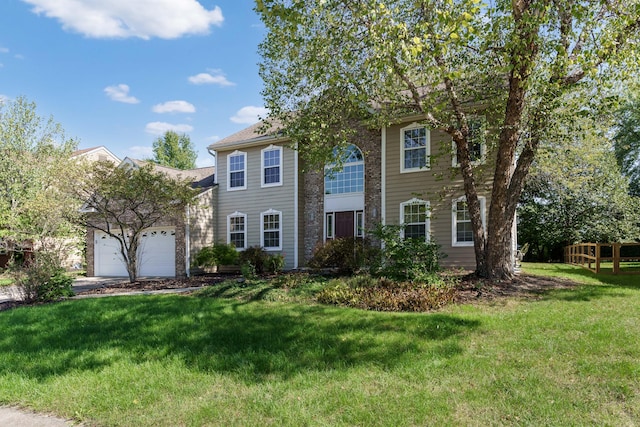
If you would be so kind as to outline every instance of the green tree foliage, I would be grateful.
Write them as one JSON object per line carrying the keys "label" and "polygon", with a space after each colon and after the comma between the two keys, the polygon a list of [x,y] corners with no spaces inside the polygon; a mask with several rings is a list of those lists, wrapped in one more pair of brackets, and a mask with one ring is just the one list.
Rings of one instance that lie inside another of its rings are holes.
{"label": "green tree foliage", "polygon": [[617,164],[613,149],[613,141],[607,137],[609,132],[588,125],[592,122],[577,117],[572,125],[563,129],[569,135],[557,138],[555,143],[546,143],[542,145],[524,189],[518,211],[518,241],[523,244],[528,243],[530,247],[528,254],[529,259],[543,261],[563,259],[563,246],[580,242],[598,242],[603,243],[627,241],[639,238],[640,205],[637,199],[628,194],[628,181]]}
{"label": "green tree foliage", "polygon": [[[347,143],[352,118],[364,119],[372,126],[387,125],[402,116],[417,115],[431,128],[447,132],[454,142],[472,223],[477,270],[482,277],[510,278],[514,269],[511,260],[511,232],[519,197],[540,142],[547,138],[548,130],[570,115],[558,115],[557,111],[577,89],[590,94],[583,103],[608,101],[607,92],[613,82],[637,72],[639,60],[640,9],[638,0],[615,2],[597,0],[569,1],[539,0],[500,0],[483,5],[477,0],[365,0],[356,2],[348,0],[257,0],[257,8],[267,29],[267,36],[259,48],[262,56],[261,75],[265,84],[264,95],[271,118],[279,121],[307,158],[327,163],[333,145]],[[491,131],[489,145],[495,155],[492,192],[486,228],[482,224],[478,190],[482,185],[470,155],[468,117],[473,114],[486,114]]]}
{"label": "green tree foliage", "polygon": [[38,241],[41,250],[62,241],[51,238],[58,237],[70,237],[76,235],[78,231],[69,220],[75,215],[80,203],[70,195],[67,189],[74,184],[81,168],[69,158],[77,145],[76,141],[66,138],[60,125],[54,122],[52,118],[45,120],[37,115],[36,104],[20,97],[12,101],[0,102],[0,238],[4,243],[31,240]]}
{"label": "green tree foliage", "polygon": [[615,152],[618,163],[621,167],[624,174],[630,178],[630,185],[629,187],[631,194],[640,197],[640,98],[637,98],[623,105],[618,114],[618,120],[615,138]]}
{"label": "green tree foliage", "polygon": [[170,218],[179,218],[184,214],[186,206],[193,202],[197,194],[191,187],[189,180],[175,179],[155,170],[152,164],[139,167],[124,165],[117,167],[109,162],[96,162],[91,171],[77,187],[80,196],[86,200],[84,208],[85,213],[80,219],[80,223],[84,226],[105,232],[120,243],[120,253],[125,262],[131,283],[136,280],[138,271],[138,250],[142,234],[144,230]]}
{"label": "green tree foliage", "polygon": [[164,136],[156,139],[153,144],[153,149],[154,157],[150,160],[159,165],[167,166],[182,170],[194,169],[196,167],[195,162],[197,158],[197,154],[191,141],[188,135],[184,134],[180,135],[173,131],[167,131]]}

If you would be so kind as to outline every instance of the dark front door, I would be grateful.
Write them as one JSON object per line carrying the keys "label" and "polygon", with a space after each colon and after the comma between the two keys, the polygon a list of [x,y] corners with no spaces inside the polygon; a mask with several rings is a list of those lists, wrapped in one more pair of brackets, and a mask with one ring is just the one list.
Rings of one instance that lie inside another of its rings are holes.
{"label": "dark front door", "polygon": [[335,238],[354,237],[354,211],[347,211],[345,212],[335,212]]}

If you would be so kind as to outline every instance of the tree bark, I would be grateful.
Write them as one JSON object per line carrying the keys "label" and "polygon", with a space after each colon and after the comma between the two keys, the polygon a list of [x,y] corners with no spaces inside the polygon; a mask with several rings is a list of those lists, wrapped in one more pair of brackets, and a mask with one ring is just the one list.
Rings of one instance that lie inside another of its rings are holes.
{"label": "tree bark", "polygon": [[478,264],[477,273],[482,277],[499,280],[512,278],[514,273],[512,253],[512,234],[515,210],[522,188],[521,184],[512,186],[517,146],[520,139],[527,86],[535,58],[538,52],[537,39],[538,26],[525,16],[529,13],[530,4],[524,1],[514,2],[514,16],[516,20],[516,38],[519,42],[513,47],[509,85],[509,92],[504,115],[504,123],[499,136],[498,148],[491,200],[488,218],[487,237],[484,258],[485,265]]}

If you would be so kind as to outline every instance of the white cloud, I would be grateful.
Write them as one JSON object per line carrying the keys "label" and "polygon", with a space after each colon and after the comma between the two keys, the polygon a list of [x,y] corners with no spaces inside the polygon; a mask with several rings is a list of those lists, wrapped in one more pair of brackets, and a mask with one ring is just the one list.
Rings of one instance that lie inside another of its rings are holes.
{"label": "white cloud", "polygon": [[0,94],[0,104],[4,104],[4,103],[9,101],[11,99],[7,96],[2,94]]}
{"label": "white cloud", "polygon": [[126,156],[136,159],[147,159],[153,157],[153,148],[150,146],[133,146],[128,148]]}
{"label": "white cloud", "polygon": [[145,40],[154,37],[166,39],[173,39],[192,34],[208,34],[212,25],[219,26],[225,21],[221,10],[217,5],[211,10],[206,9],[196,0],[102,0],[98,1],[58,0],[22,0],[27,3],[33,5],[32,12],[57,19],[65,30],[79,33],[91,38],[120,38],[137,37]]}
{"label": "white cloud", "polygon": [[229,81],[223,73],[219,70],[209,70],[209,73],[200,73],[196,75],[188,77],[188,80],[190,83],[198,85],[211,84],[215,84],[221,86],[233,86],[236,84]]}
{"label": "white cloud", "polygon": [[212,143],[217,141],[221,139],[221,137],[217,135],[213,135],[213,136],[208,137],[204,140],[208,141],[212,142]]}
{"label": "white cloud", "polygon": [[173,101],[168,101],[161,104],[154,105],[151,110],[156,113],[193,113],[197,110],[194,105],[186,101],[180,100]]}
{"label": "white cloud", "polygon": [[196,167],[200,168],[204,167],[215,166],[214,159],[210,154],[207,153],[203,155],[199,155],[196,160]]}
{"label": "white cloud", "polygon": [[129,86],[125,84],[119,84],[106,87],[104,91],[110,99],[119,102],[132,104],[136,104],[140,102],[138,99],[132,96],[129,96]]}
{"label": "white cloud", "polygon": [[146,125],[145,130],[148,133],[156,135],[163,135],[168,131],[173,131],[179,133],[187,133],[193,131],[193,126],[186,124],[172,124],[164,122],[151,122]]}
{"label": "white cloud", "polygon": [[247,106],[242,108],[233,116],[230,119],[232,122],[242,124],[253,124],[259,121],[260,117],[265,117],[269,111],[265,107]]}
{"label": "white cloud", "polygon": [[4,47],[0,47],[0,53],[9,53],[9,49]]}

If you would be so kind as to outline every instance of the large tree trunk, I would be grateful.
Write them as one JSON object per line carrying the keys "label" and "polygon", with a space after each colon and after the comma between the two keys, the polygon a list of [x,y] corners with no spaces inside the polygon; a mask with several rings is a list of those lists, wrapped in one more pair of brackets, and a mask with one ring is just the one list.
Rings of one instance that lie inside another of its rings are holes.
{"label": "large tree trunk", "polygon": [[488,220],[486,243],[484,250],[483,265],[478,262],[477,273],[482,277],[499,280],[513,278],[514,268],[512,254],[512,232],[516,209],[522,186],[535,150],[529,146],[525,147],[523,155],[525,159],[520,158],[515,169],[516,150],[521,133],[527,87],[534,61],[538,52],[537,37],[538,28],[531,19],[527,19],[531,5],[527,2],[513,2],[516,25],[515,32],[519,43],[512,47],[511,71],[509,77],[509,92],[505,110],[503,126],[499,134],[498,148]]}

